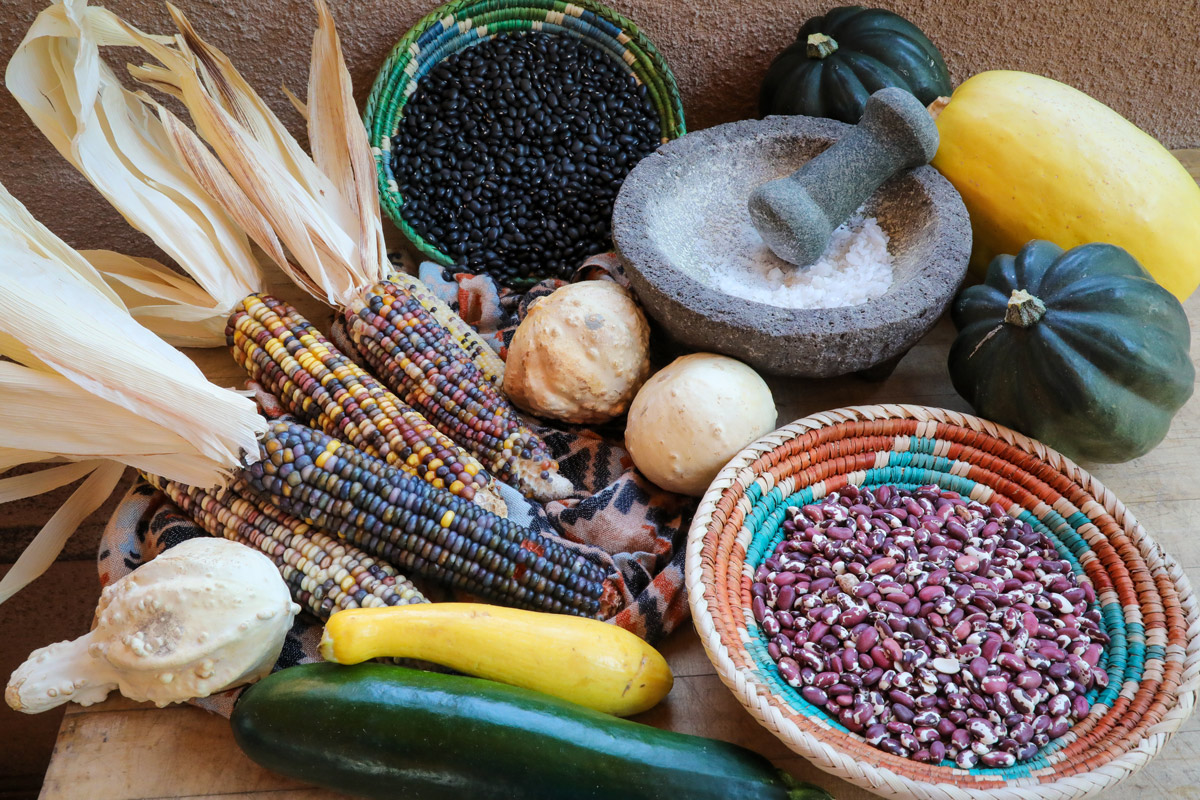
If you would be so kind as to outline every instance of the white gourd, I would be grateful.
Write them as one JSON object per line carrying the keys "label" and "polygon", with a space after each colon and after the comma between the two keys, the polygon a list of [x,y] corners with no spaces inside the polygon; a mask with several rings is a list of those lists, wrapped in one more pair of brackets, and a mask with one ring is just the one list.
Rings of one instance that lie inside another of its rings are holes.
{"label": "white gourd", "polygon": [[722,467],[744,447],[776,427],[776,407],[769,387],[753,369],[738,360],[710,353],[696,353],[680,357],[650,378],[637,393],[628,413],[625,443],[635,466],[647,479],[666,490],[696,496],[703,495]]}
{"label": "white gourd", "polygon": [[539,416],[579,424],[604,423],[626,412],[636,392],[649,375],[649,325],[630,291],[607,280],[591,280],[561,287],[548,296],[535,302],[518,328],[509,347],[503,391],[519,408]]}
{"label": "white gourd", "polygon": [[270,558],[243,545],[225,539],[205,537],[184,541],[110,585],[101,593],[93,630],[78,639],[56,643],[36,650],[12,675],[4,696],[8,705],[21,712],[38,713],[72,700],[85,706],[101,701],[114,689],[132,700],[153,702],[160,706],[208,695],[267,676],[276,661],[299,606],[292,602],[288,588]]}

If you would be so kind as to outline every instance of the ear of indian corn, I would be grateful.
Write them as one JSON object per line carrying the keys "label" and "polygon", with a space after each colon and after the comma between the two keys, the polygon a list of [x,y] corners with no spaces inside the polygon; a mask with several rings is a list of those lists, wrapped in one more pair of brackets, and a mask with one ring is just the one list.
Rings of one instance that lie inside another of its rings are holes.
{"label": "ear of indian corn", "polygon": [[616,597],[602,568],[561,544],[426,483],[321,432],[284,418],[273,422],[262,441],[263,458],[240,473],[252,489],[273,501],[282,509],[406,571],[511,606],[588,616],[609,613]]}
{"label": "ear of indian corn", "polygon": [[421,479],[503,515],[507,508],[481,464],[332,345],[292,307],[269,295],[255,294],[244,298],[230,318],[226,336],[236,359],[252,379],[267,388],[291,414],[304,422],[341,439]]}
{"label": "ear of indian corn", "polygon": [[468,358],[476,365],[483,377],[499,390],[503,387],[505,364],[492,347],[458,314],[436,295],[419,278],[402,272],[389,274],[388,280],[405,289],[437,322],[443,326]]}
{"label": "ear of indian corn", "polygon": [[306,523],[284,512],[264,498],[257,497],[243,481],[237,480],[229,487],[210,491],[187,486],[151,475],[145,477],[205,531],[255,548],[272,559],[288,586],[295,601],[322,620],[339,610],[428,602],[415,586],[389,565],[375,559],[352,545],[314,530]]}
{"label": "ear of indian corn", "polygon": [[372,371],[402,399],[420,411],[437,428],[479,458],[495,476],[516,486],[523,494],[544,501],[564,498],[573,492],[570,482],[557,473],[557,466],[544,442],[525,425],[514,409],[455,338],[405,286],[384,280],[373,287],[343,311],[346,333]]}

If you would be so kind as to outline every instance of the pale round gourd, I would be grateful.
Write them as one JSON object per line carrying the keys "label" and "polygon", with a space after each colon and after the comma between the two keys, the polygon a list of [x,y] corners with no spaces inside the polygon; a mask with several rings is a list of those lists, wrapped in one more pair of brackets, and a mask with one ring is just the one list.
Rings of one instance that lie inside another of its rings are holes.
{"label": "pale round gourd", "polygon": [[666,490],[696,496],[703,494],[722,467],[746,445],[776,428],[776,409],[770,389],[755,371],[740,361],[721,355],[699,353],[680,357],[648,380],[634,399],[629,412],[625,441],[635,466],[651,481]]}
{"label": "pale round gourd", "polygon": [[623,414],[649,373],[649,327],[642,311],[628,290],[610,281],[596,280],[567,285],[535,303],[516,331],[509,347],[503,390],[518,407],[538,416],[579,424],[603,423]]}
{"label": "pale round gourd", "polygon": [[267,676],[276,662],[299,608],[271,559],[250,547],[222,538],[200,537],[180,543],[106,587],[100,596],[93,630],[74,640],[58,642],[34,651],[11,676],[4,698],[12,709],[35,714],[70,701],[87,706],[104,700],[113,689],[136,701],[150,701],[159,706],[205,696]]}

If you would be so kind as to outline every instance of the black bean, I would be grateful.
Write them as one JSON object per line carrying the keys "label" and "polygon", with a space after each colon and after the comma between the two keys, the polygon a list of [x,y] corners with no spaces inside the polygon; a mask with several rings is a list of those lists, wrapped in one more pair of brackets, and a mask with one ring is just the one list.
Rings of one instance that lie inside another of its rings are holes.
{"label": "black bean", "polygon": [[611,247],[611,209],[618,189],[628,171],[658,144],[660,127],[645,91],[618,60],[576,38],[531,32],[501,35],[446,58],[423,78],[406,106],[393,142],[393,167],[403,200],[401,214],[417,232],[469,271],[487,271],[503,284],[526,283],[546,276],[568,277],[584,258]]}

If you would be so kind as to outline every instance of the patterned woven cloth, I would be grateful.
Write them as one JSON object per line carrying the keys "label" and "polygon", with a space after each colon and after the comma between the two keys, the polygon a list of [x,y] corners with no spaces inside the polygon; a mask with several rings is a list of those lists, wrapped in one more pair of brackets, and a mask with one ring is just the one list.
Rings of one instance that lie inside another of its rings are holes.
{"label": "patterned woven cloth", "polygon": [[[544,504],[531,502],[501,483],[501,493],[509,508],[509,517],[547,536],[554,537],[609,569],[625,602],[611,621],[655,643],[688,618],[683,574],[684,548],[688,526],[697,501],[656,488],[635,471],[621,442],[621,428],[552,428],[531,422],[531,427],[543,437],[560,466],[560,472],[576,486],[576,497]],[[178,542],[206,534],[162,495],[141,481],[124,498],[107,526],[98,555],[101,584],[106,586]],[[422,264],[419,277],[466,319],[504,356],[515,329],[531,302],[561,286],[564,281],[546,280],[523,294],[500,289],[486,276],[444,273],[441,267]],[[321,623],[301,613],[289,635],[276,669],[316,659]],[[572,280],[602,279],[625,283],[615,257],[608,253],[588,260]],[[196,704],[228,716],[238,689],[200,701]],[[351,352],[336,326],[331,338],[346,352]]]}

